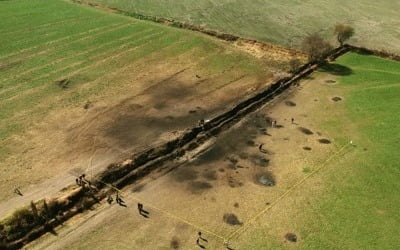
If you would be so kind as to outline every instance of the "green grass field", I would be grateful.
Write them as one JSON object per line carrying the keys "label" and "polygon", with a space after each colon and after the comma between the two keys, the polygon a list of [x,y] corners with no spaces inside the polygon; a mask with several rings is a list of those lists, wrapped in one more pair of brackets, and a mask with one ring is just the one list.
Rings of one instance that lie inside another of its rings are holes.
{"label": "green grass field", "polygon": [[385,0],[377,2],[371,0],[349,1],[344,0],[326,1],[313,0],[309,1],[290,0],[284,1],[276,1],[256,0],[252,1],[232,0],[194,0],[176,1],[154,0],[88,0],[129,11],[142,14],[166,17],[215,29],[282,45],[298,47],[302,39],[306,34],[314,32],[321,32],[328,37],[331,37],[332,26],[339,22],[349,23],[355,27],[357,35],[351,42],[359,45],[399,52],[400,31],[396,27],[400,26],[397,10],[400,9],[400,2],[395,0]]}
{"label": "green grass field", "polygon": [[[344,99],[344,103],[334,106],[328,97],[312,112],[314,119],[319,120],[321,129],[329,131],[338,145],[344,145],[351,139],[356,146],[342,156],[329,163],[316,179],[303,186],[288,199],[287,204],[295,210],[286,211],[288,218],[274,221],[274,212],[264,217],[264,223],[272,224],[249,231],[251,239],[246,241],[241,249],[254,249],[287,248],[278,241],[261,239],[267,228],[272,228],[269,239],[274,239],[274,227],[280,224],[286,225],[300,234],[299,247],[303,249],[397,249],[400,244],[399,235],[400,214],[398,213],[400,206],[399,184],[400,172],[400,154],[397,152],[400,146],[400,116],[397,115],[400,108],[400,63],[375,57],[351,53],[341,57],[336,63],[350,69],[353,73],[337,76],[338,84],[327,87],[317,87],[317,92],[330,96],[340,94]],[[320,72],[314,75],[314,80],[307,84],[318,84],[330,73]],[[318,190],[323,185],[321,194],[316,197],[314,190]],[[309,194],[308,198],[302,199],[304,194]]]}

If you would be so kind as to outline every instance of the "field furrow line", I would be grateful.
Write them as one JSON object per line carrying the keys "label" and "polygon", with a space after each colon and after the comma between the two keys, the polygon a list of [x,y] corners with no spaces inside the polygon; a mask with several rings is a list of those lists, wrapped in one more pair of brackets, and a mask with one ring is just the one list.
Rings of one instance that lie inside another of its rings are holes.
{"label": "field furrow line", "polygon": [[[125,36],[121,38],[113,40],[96,47],[94,47],[88,50],[86,50],[76,54],[72,54],[63,58],[60,58],[56,60],[50,62],[46,64],[42,64],[42,65],[31,68],[20,73],[1,80],[0,83],[2,83],[11,80],[15,80],[21,77],[34,71],[48,67],[48,66],[57,64],[66,60],[81,56],[87,54],[91,53],[95,51],[113,44],[114,43],[122,41],[131,39],[141,34],[146,33],[148,33],[145,31],[152,31],[150,30],[141,30],[139,32]],[[1,95],[1,90],[0,93]]]}
{"label": "field furrow line", "polygon": [[23,60],[27,60],[36,56],[43,55],[44,55],[52,51],[56,51],[56,49],[60,49],[65,48],[71,45],[72,44],[86,40],[95,38],[97,36],[104,34],[108,32],[112,32],[119,29],[123,28],[129,24],[124,24],[126,25],[121,25],[120,27],[114,28],[104,31],[86,36],[72,41],[63,43],[59,46],[56,46],[49,48],[43,50],[35,53],[30,54],[24,57],[19,57],[13,61],[6,64],[0,65],[0,67],[4,65],[21,62],[19,61]]}
{"label": "field furrow line", "polygon": [[[63,19],[58,21],[45,23],[38,25],[35,28],[36,30],[48,27],[48,26],[59,25],[59,24],[75,22],[80,21],[94,19],[92,18],[83,17],[72,16],[72,17]],[[32,27],[28,27],[24,28],[18,29],[13,29],[13,31],[6,32],[2,33],[3,38],[4,37],[9,35],[13,35],[17,33],[24,32],[32,30]]]}
{"label": "field furrow line", "polygon": [[[106,75],[106,80],[107,78],[110,79],[114,76],[120,74],[125,71],[129,69],[130,67],[134,67],[133,66],[132,64],[128,64]],[[102,76],[90,81],[86,82],[82,84],[81,85],[81,89],[85,87],[90,90],[90,86],[89,89],[87,86],[94,83],[98,83],[99,81],[104,79],[103,76]],[[185,41],[181,40],[179,42],[169,45],[166,46],[156,51],[158,51],[158,52],[169,49],[169,48],[173,46],[177,46]],[[101,88],[96,85],[95,89],[96,88],[100,89]],[[149,54],[150,55],[154,53],[154,51]],[[151,43],[153,42],[152,40]],[[124,82],[123,80],[122,82]]]}
{"label": "field furrow line", "polygon": [[[51,41],[47,41],[47,42],[23,49],[0,57],[0,60],[4,60],[4,58],[8,58],[15,55],[25,52],[33,50],[40,47],[45,46],[51,45],[55,43],[58,43],[76,36],[79,36],[92,33],[93,32],[95,32],[104,29],[104,25],[103,27],[99,27],[81,32],[56,39]],[[131,25],[126,23],[124,24],[119,23],[117,24],[113,24],[106,26],[107,30],[109,28],[114,28],[119,25],[121,27],[117,27],[119,28],[124,26]],[[105,31],[104,32],[104,33],[108,31],[109,30]]]}
{"label": "field furrow line", "polygon": [[[84,71],[93,67],[96,67],[110,60],[115,59],[124,54],[129,53],[144,46],[148,45],[148,43],[142,44],[127,50],[123,50],[124,48],[129,47],[129,45],[135,44],[136,42],[140,41],[165,33],[163,31],[143,37],[140,39],[130,43],[121,46],[117,49],[103,53],[104,54],[97,55],[91,58],[77,62],[71,65],[68,65],[62,68],[57,70],[41,76],[35,79],[31,79],[23,82],[18,85],[18,86],[34,81],[39,81],[33,86],[22,85],[26,87],[28,88],[24,89],[14,88],[13,89],[4,93],[0,97],[4,101],[0,104],[5,104],[4,102],[9,102],[14,100],[17,93],[19,97],[23,93],[24,93],[28,90],[36,89],[35,85],[39,84],[40,84],[39,80],[45,79],[50,76],[70,68],[81,65],[86,62],[90,61],[94,61],[98,58],[103,58],[103,59],[95,63],[79,69],[57,78],[62,79],[69,78],[74,75],[84,72]],[[112,54],[111,56],[104,58],[104,55]],[[117,54],[113,53],[120,50],[122,51]]]}
{"label": "field furrow line", "polygon": [[[49,85],[43,85],[34,89],[30,89],[23,94],[28,96],[20,98],[28,98],[34,100],[41,100],[41,102],[36,104],[33,109],[21,111],[1,120],[7,123],[15,123],[15,121],[21,119],[30,113],[35,112],[41,112],[48,106],[48,102],[46,100],[57,98],[53,95],[49,96],[43,96],[44,90]],[[80,85],[80,89],[75,91],[82,92],[83,89],[82,86],[85,85],[93,84],[97,83],[105,78],[109,79],[114,76],[119,74],[127,69],[132,66],[129,62],[128,64],[119,68],[115,70],[110,73],[105,72],[104,74],[92,80]],[[168,49],[169,47],[178,45],[183,42],[182,40],[174,44],[168,45],[158,49],[156,49],[149,54],[151,54],[157,51]],[[96,85],[95,87],[97,91],[101,91],[103,89]],[[62,98],[65,100],[60,100],[56,102],[62,102],[72,97],[68,96],[70,97]],[[153,39],[150,43],[156,42],[159,39],[155,40]],[[138,47],[130,49],[130,52],[138,48]],[[142,47],[149,44],[144,44],[139,47]],[[87,90],[91,88],[86,87]],[[170,35],[166,38],[171,37]],[[159,33],[164,33],[163,31]],[[10,102],[9,104],[14,102]]]}
{"label": "field furrow line", "polygon": [[[115,76],[118,75],[132,67],[132,64],[128,64],[113,71],[109,73],[106,73],[99,77],[90,81],[84,83],[80,85],[81,88],[77,91],[81,92],[86,86],[86,90],[91,90],[91,88],[96,88],[97,91],[101,91],[101,88],[97,85],[93,87],[93,84],[95,84],[105,79],[111,79]],[[6,119],[3,120],[5,121],[13,121],[25,116],[29,113],[35,112],[39,112],[45,108],[48,104],[45,99],[44,102],[35,106],[35,109],[31,110],[27,110],[14,115],[13,116]],[[185,41],[181,40],[179,42],[164,47],[158,50],[155,50],[158,52],[162,50],[166,50],[172,46],[176,46],[184,42]],[[48,98],[48,99],[52,99],[55,97],[53,96],[49,97]],[[41,86],[40,89],[44,88],[46,86]],[[153,40],[150,42],[154,42],[158,40]],[[68,99],[69,97],[65,98],[63,99]],[[60,101],[61,102],[66,101],[64,100]],[[156,52],[154,51],[149,54]],[[37,92],[41,92],[39,91],[34,91]],[[90,86],[92,87],[87,87]]]}

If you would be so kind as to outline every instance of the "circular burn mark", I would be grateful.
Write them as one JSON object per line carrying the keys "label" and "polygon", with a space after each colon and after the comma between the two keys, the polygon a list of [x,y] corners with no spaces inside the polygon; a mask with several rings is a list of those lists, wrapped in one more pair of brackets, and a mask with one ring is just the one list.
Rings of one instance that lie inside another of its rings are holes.
{"label": "circular burn mark", "polygon": [[256,155],[253,155],[251,158],[251,162],[256,165],[260,167],[267,167],[269,164],[270,160],[264,157]]}
{"label": "circular burn mark", "polygon": [[310,135],[315,134],[310,130],[308,129],[303,127],[299,127],[298,130],[299,130],[303,133],[307,135]]}
{"label": "circular burn mark", "polygon": [[334,80],[326,80],[325,83],[332,84],[336,83],[336,81]]}
{"label": "circular burn mark", "polygon": [[180,247],[180,243],[178,238],[174,236],[171,240],[170,245],[172,250],[173,249],[179,249]]}
{"label": "circular burn mark", "polygon": [[270,172],[266,172],[261,174],[256,175],[256,183],[264,186],[271,187],[275,185],[276,183],[275,179],[272,173]]}
{"label": "circular burn mark", "polygon": [[293,233],[287,233],[285,236],[286,239],[291,242],[295,242],[293,243],[297,242],[297,235]]}
{"label": "circular burn mark", "polygon": [[295,105],[297,104],[292,101],[287,100],[286,102],[285,100],[285,104],[288,106],[292,107],[297,106]]}
{"label": "circular burn mark", "polygon": [[342,98],[337,96],[335,97],[334,97],[331,99],[335,102],[343,101],[342,100]]}
{"label": "circular burn mark", "polygon": [[327,139],[323,139],[325,138],[317,140],[322,144],[331,144],[331,141]]}
{"label": "circular burn mark", "polygon": [[224,213],[223,220],[224,222],[230,225],[241,225],[244,223],[240,222],[240,221],[236,215],[232,213],[226,213],[225,215]]}

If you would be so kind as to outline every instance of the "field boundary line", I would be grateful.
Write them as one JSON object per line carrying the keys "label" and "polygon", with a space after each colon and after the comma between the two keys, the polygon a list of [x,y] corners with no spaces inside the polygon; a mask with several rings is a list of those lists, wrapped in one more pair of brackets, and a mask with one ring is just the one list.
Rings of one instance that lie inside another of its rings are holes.
{"label": "field boundary line", "polygon": [[330,156],[318,167],[312,172],[290,187],[281,195],[276,199],[269,205],[254,216],[246,222],[244,227],[238,229],[229,235],[227,239],[229,241],[242,234],[252,226],[252,224],[256,222],[258,218],[264,214],[275,206],[283,199],[296,190],[296,188],[302,184],[311,177],[313,176],[326,166],[328,162],[329,162],[334,158],[340,155],[341,152],[348,147],[354,145],[350,142],[343,145],[340,149]]}

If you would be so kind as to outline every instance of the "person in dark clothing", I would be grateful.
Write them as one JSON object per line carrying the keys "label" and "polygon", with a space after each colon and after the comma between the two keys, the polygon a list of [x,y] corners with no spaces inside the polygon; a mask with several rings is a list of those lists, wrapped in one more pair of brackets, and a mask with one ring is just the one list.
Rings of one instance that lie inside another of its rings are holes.
{"label": "person in dark clothing", "polygon": [[208,240],[202,237],[202,234],[199,230],[198,234],[198,238],[206,242],[208,242]]}
{"label": "person in dark clothing", "polygon": [[14,187],[14,193],[19,194],[17,195],[23,196],[23,195],[19,188],[15,186]]}
{"label": "person in dark clothing", "polygon": [[113,197],[112,199],[111,195],[108,195],[107,200],[108,204],[110,204],[111,205],[113,201]]}
{"label": "person in dark clothing", "polygon": [[138,206],[137,204],[138,208],[139,214],[142,214],[143,208],[143,204],[139,203],[138,202]]}

